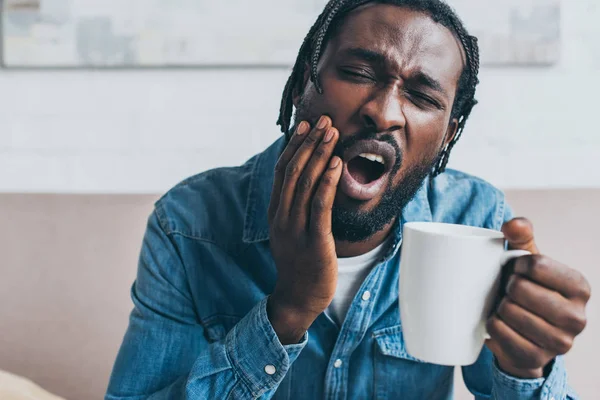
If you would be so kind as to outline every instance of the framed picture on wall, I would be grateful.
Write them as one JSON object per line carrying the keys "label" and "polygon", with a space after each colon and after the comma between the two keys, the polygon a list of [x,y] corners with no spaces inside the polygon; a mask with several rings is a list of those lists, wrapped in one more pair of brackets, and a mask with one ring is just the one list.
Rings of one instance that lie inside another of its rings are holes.
{"label": "framed picture on wall", "polygon": [[[286,68],[292,65],[304,36],[328,0],[229,0],[225,1],[185,0],[4,0],[2,8],[2,62],[5,67],[23,68],[100,68],[257,66]],[[560,0],[507,0],[492,2],[477,0],[449,0],[464,18],[471,31],[480,38],[483,64],[504,64],[548,65],[558,61],[560,45]]]}

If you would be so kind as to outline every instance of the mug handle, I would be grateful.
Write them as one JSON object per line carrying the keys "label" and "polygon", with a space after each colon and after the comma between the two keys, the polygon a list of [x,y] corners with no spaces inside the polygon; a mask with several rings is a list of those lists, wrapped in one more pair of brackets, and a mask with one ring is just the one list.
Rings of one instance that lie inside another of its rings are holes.
{"label": "mug handle", "polygon": [[508,263],[511,260],[518,257],[529,255],[533,254],[532,253],[526,250],[505,250],[501,256],[500,261],[500,266],[502,267]]}
{"label": "mug handle", "polygon": [[[526,250],[507,250],[502,253],[502,254],[500,258],[500,266],[502,267],[508,263],[511,260],[518,257],[529,255],[533,254],[532,253]],[[491,338],[487,331],[484,334],[484,339],[487,340]]]}

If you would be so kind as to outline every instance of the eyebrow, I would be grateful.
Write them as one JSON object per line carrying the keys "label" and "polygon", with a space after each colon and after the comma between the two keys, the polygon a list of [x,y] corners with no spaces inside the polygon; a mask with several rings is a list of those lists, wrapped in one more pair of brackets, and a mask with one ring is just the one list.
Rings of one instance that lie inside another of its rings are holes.
{"label": "eyebrow", "polygon": [[[382,53],[364,48],[355,47],[347,49],[342,52],[343,55],[364,60],[364,61],[376,64],[385,64],[388,58]],[[447,96],[447,92],[439,81],[422,71],[417,71],[408,79],[422,86],[425,86],[442,94]]]}
{"label": "eyebrow", "polygon": [[422,71],[417,71],[419,72],[414,73],[410,80],[414,81],[420,85],[429,87],[431,89],[441,93],[447,96],[447,94],[440,82]]}
{"label": "eyebrow", "polygon": [[343,51],[342,54],[348,56],[361,59],[368,62],[380,64],[384,64],[387,58],[382,54],[378,52],[364,48],[354,47],[355,48],[350,48]]}

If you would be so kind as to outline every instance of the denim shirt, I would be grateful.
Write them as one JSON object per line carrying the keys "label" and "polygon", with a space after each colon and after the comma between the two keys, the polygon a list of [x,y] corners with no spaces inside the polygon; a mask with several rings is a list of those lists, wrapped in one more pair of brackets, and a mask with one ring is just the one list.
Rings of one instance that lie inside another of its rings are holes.
{"label": "denim shirt", "polygon": [[[426,182],[403,211],[395,227],[393,245],[366,278],[351,305],[341,328],[325,312],[316,319],[299,344],[282,346],[266,314],[266,301],[276,282],[276,269],[269,247],[269,229],[267,217],[275,164],[285,144],[283,138],[242,166],[209,171],[183,181],[158,201],[149,219],[140,257],[137,277],[131,292],[134,305],[129,325],[112,373],[106,400],[173,399],[406,399],[452,399],[454,368],[421,362],[407,353],[404,343],[398,305],[398,282],[402,225],[409,221],[436,221],[497,229],[512,216],[502,193],[482,180],[451,170]],[[484,348],[477,362],[462,369],[465,383],[476,399],[576,399],[567,385],[563,359],[558,356],[546,378],[527,380],[512,378],[498,369],[489,350]]]}

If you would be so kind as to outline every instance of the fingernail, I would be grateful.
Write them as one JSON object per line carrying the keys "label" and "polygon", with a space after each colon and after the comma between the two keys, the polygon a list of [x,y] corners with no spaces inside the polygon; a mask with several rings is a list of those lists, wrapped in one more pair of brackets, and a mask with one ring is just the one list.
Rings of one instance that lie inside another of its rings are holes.
{"label": "fingernail", "polygon": [[341,159],[337,156],[333,158],[330,164],[331,169],[334,169],[338,167],[341,161]]}
{"label": "fingernail", "polygon": [[317,127],[320,129],[324,129],[327,125],[327,118],[326,116],[322,116],[319,121]]}
{"label": "fingernail", "polygon": [[297,135],[300,136],[305,134],[308,130],[308,124],[304,121],[302,121],[299,125],[297,131]]}
{"label": "fingernail", "polygon": [[329,129],[324,139],[325,144],[326,143],[329,143],[333,138],[335,134],[335,130],[336,129],[333,128]]}

